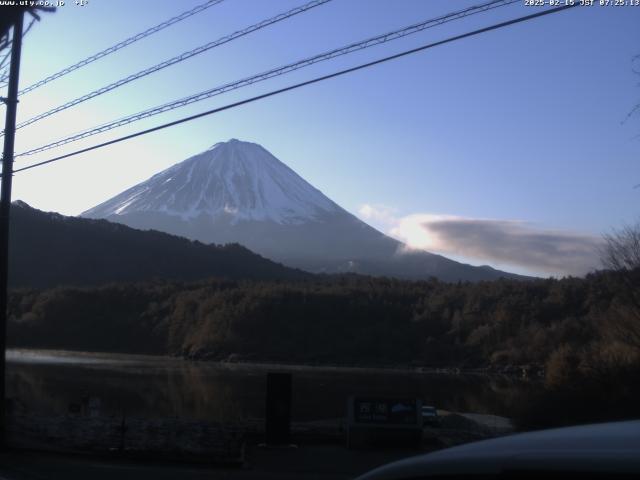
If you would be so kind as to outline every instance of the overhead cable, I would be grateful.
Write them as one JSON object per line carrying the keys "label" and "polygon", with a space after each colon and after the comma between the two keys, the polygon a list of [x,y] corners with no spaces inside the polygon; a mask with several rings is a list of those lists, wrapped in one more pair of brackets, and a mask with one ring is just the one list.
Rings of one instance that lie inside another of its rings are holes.
{"label": "overhead cable", "polygon": [[19,129],[91,99],[106,93],[163,69],[181,62],[212,49],[259,30],[331,1],[332,0],[312,0],[311,2],[282,13],[208,43],[173,57],[153,66],[142,70],[74,99],[22,122],[15,127]]}
{"label": "overhead cable", "polygon": [[452,21],[514,3],[521,0],[494,0],[487,3],[471,7],[445,15],[431,19],[361,41],[344,46],[242,79],[219,86],[158,106],[105,123],[16,155],[17,157],[35,154],[73,142],[129,124],[162,113],[189,105],[218,95],[295,71],[302,68],[394,40]]}
{"label": "overhead cable", "polygon": [[168,27],[184,20],[224,1],[225,0],[209,0],[191,9],[169,19],[144,31],[130,37],[61,70],[21,90],[18,95],[22,95],[38,88],[50,82],[81,68],[140,40],[158,32]]}
{"label": "overhead cable", "polygon": [[539,12],[489,26],[405,51],[366,63],[275,90],[256,96],[170,122],[154,127],[140,131],[95,145],[16,169],[14,173],[28,170],[121,142],[207,116],[211,115],[296,89],[350,73],[377,65],[462,39],[474,36],[562,11],[579,6],[578,2],[555,8],[543,10]]}

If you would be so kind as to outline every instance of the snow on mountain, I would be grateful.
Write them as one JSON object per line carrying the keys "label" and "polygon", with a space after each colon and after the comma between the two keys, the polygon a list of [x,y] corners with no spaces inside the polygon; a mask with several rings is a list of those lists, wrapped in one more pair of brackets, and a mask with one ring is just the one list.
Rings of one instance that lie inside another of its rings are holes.
{"label": "snow on mountain", "polygon": [[261,221],[269,220],[279,224],[298,224],[318,218],[320,214],[338,211],[342,209],[258,144],[233,140],[217,143],[207,150],[169,168],[82,214],[88,217],[107,217],[123,215],[134,212],[159,212],[180,217],[184,220],[194,219],[203,215],[210,217],[230,217],[232,224],[242,220]]}
{"label": "snow on mountain", "polygon": [[85,218],[102,218],[141,230],[153,229],[207,243],[238,243],[267,258],[312,272],[355,272],[417,279],[435,276],[444,280],[481,280],[505,276],[504,272],[471,267],[428,252],[397,253],[404,250],[402,243],[381,233],[341,208],[258,144],[231,139],[214,145],[209,149],[167,169],[82,214]]}

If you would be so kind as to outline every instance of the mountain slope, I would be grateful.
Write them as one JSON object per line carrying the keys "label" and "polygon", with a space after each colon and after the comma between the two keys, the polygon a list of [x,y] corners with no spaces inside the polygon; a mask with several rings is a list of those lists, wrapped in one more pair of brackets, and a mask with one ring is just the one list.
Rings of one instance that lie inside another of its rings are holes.
{"label": "mountain slope", "polygon": [[194,280],[212,277],[221,277],[237,279],[286,279],[292,280],[310,277],[306,273],[288,268],[256,255],[240,245],[228,245],[222,246],[208,245],[155,231],[144,232],[106,221],[68,217],[55,213],[41,212],[20,201],[14,202],[12,210],[9,279],[11,287],[48,287],[60,285],[97,285],[112,282],[149,280],[155,278],[182,280]]}
{"label": "mountain slope", "polygon": [[82,214],[89,218],[102,218],[140,229],[155,229],[208,243],[237,242],[262,255],[287,265],[315,272],[353,272],[416,279],[434,276],[447,281],[492,279],[512,275],[486,267],[472,267],[426,252],[402,253],[404,245],[374,229],[337,205],[258,144],[233,140],[216,144],[209,149],[161,172]]}
{"label": "mountain slope", "polygon": [[105,217],[142,212],[159,212],[186,220],[192,220],[204,215],[216,218],[226,218],[235,224],[241,221],[270,221],[282,224],[300,224],[326,213],[342,211],[338,206],[259,145],[233,140],[217,143],[208,150],[157,174],[150,179],[83,213],[86,217]]}

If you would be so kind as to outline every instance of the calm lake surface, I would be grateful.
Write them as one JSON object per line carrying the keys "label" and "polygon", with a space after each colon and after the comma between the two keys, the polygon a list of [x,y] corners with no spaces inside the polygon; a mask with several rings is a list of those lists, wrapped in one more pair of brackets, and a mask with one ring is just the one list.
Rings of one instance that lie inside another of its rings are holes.
{"label": "calm lake surface", "polygon": [[46,414],[60,414],[68,412],[70,404],[80,404],[88,398],[99,398],[100,414],[122,414],[153,417],[175,417],[214,421],[232,421],[244,418],[264,418],[266,375],[268,371],[291,371],[293,375],[293,421],[308,421],[344,417],[348,395],[400,396],[421,398],[426,404],[450,411],[484,413],[512,417],[519,403],[524,402],[531,392],[539,388],[538,384],[498,376],[429,374],[399,371],[290,367],[192,362],[172,358],[116,354],[34,350],[7,350],[7,395],[15,399],[16,408],[22,411]]}

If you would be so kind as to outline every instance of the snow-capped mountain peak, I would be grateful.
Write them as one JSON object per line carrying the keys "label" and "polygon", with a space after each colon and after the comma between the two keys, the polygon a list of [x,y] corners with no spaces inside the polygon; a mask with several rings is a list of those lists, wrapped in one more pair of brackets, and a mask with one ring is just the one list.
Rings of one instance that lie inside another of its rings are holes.
{"label": "snow-capped mountain peak", "polygon": [[324,213],[341,211],[342,209],[258,144],[232,139],[226,142],[216,143],[207,150],[169,168],[84,213],[87,217],[113,217],[138,212],[167,214],[187,220],[204,216],[214,218],[227,217],[233,224],[243,220],[271,221],[282,224],[299,224],[316,218]]}
{"label": "snow-capped mountain peak", "polygon": [[476,280],[497,278],[505,273],[466,265],[426,252],[406,254],[400,242],[381,233],[344,210],[258,144],[233,139],[215,144],[207,150],[167,169],[82,214],[86,217],[104,219],[143,230],[154,229],[206,243],[224,244],[238,243],[263,256],[290,266],[314,272],[350,272],[418,279],[434,276],[446,280]]}

